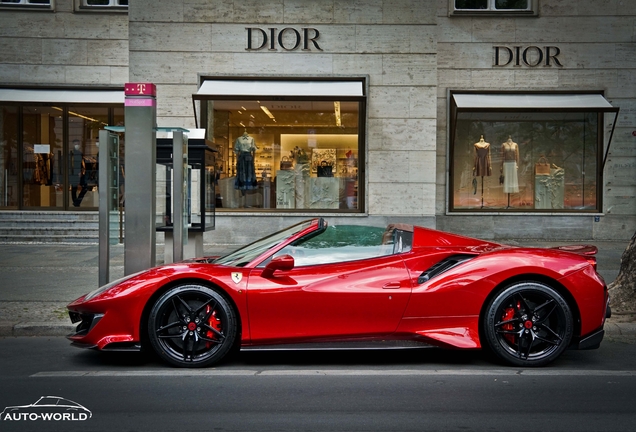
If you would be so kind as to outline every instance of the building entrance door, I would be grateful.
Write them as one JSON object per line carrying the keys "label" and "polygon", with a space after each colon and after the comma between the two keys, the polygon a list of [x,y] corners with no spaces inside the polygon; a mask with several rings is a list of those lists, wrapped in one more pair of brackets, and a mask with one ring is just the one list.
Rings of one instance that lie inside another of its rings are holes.
{"label": "building entrance door", "polygon": [[63,208],[63,156],[63,111],[52,107],[39,106],[35,107],[24,106],[23,111],[22,178],[22,208]]}

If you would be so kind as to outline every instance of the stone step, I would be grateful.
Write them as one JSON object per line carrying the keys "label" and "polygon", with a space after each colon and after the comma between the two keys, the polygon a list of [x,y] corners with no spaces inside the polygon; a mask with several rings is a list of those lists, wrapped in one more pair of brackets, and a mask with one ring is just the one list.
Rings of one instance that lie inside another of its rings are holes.
{"label": "stone step", "polygon": [[71,220],[67,221],[54,219],[36,220],[29,220],[25,219],[21,220],[8,220],[0,220],[0,229],[26,228],[39,229],[45,230],[49,228],[63,227],[70,229],[74,227],[81,228],[99,229],[99,222],[90,220],[83,221]]}
{"label": "stone step", "polygon": [[[99,243],[99,212],[66,212],[54,211],[50,212],[36,211],[0,211],[0,242],[20,243],[25,242],[54,243]],[[119,215],[114,213],[111,225],[112,235],[119,237]]]}
{"label": "stone step", "polygon": [[7,220],[52,220],[60,219],[63,220],[99,220],[99,213],[95,211],[77,212],[67,211],[69,212],[55,211],[22,211],[2,210],[0,213],[0,221]]}
{"label": "stone step", "polygon": [[98,243],[98,237],[93,238],[85,235],[49,235],[45,237],[40,234],[35,235],[12,235],[8,236],[0,235],[0,242],[3,243],[73,243],[96,244]]}

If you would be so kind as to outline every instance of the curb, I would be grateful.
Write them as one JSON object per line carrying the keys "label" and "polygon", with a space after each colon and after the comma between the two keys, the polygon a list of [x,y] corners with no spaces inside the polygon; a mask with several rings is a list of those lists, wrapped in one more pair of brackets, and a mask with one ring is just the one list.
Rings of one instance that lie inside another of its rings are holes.
{"label": "curb", "polygon": [[69,334],[74,333],[76,325],[60,322],[49,322],[45,323],[39,322],[31,322],[9,323],[0,323],[0,337],[21,337],[44,336],[66,336]]}
{"label": "curb", "polygon": [[636,323],[615,323],[607,321],[604,327],[606,335],[611,336],[632,336],[636,335]]}

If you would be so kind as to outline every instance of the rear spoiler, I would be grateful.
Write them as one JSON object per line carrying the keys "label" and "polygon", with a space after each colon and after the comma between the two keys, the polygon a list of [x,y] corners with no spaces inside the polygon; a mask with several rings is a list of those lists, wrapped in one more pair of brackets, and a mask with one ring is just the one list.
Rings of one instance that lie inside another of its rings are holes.
{"label": "rear spoiler", "polygon": [[569,245],[565,246],[559,246],[551,248],[552,249],[569,252],[575,253],[580,255],[589,256],[595,256],[598,252],[598,248],[593,245]]}

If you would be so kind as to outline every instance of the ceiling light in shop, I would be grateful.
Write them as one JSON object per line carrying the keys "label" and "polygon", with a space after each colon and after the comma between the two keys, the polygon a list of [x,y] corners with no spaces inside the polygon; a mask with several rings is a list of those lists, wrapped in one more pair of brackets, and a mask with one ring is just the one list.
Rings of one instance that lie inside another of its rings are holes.
{"label": "ceiling light in shop", "polygon": [[271,113],[267,107],[261,105],[260,107],[270,119],[274,120],[275,118],[273,114]]}

